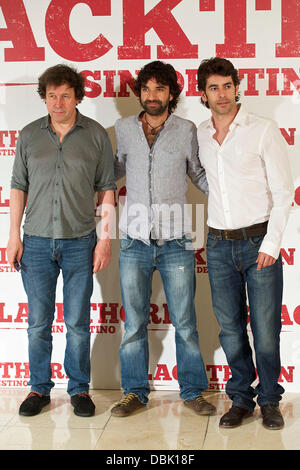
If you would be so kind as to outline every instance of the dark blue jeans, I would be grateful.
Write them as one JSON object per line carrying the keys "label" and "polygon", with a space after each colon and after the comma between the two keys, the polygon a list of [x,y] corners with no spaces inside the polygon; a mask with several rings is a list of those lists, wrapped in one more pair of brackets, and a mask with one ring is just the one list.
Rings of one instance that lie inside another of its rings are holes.
{"label": "dark blue jeans", "polygon": [[166,242],[159,247],[154,240],[149,246],[141,241],[129,238],[121,240],[120,253],[120,268],[122,299],[125,310],[125,332],[120,349],[122,387],[125,395],[131,392],[137,394],[141,402],[147,403],[150,390],[148,379],[149,356],[147,327],[150,315],[150,301],[152,290],[152,279],[155,268],[159,271],[161,276],[172,323],[175,328],[175,333],[177,368],[177,375],[180,388],[180,396],[185,400],[191,400],[201,395],[202,391],[206,390],[208,384],[204,365],[199,347],[199,341],[196,324],[196,317],[194,304],[195,286],[195,259],[193,250],[186,249],[186,243],[190,242],[185,238]]}
{"label": "dark blue jeans", "polygon": [[[278,404],[284,391],[283,387],[277,383],[281,369],[279,340],[281,328],[281,314],[283,281],[282,276],[282,261],[280,256],[274,264],[258,271],[256,261],[263,236],[240,240],[229,241],[209,232],[207,242],[207,260],[214,312],[221,328],[220,340],[233,376],[228,380],[226,392],[234,404],[252,411],[255,406],[254,398],[257,394],[257,401],[260,406],[268,404]],[[259,383],[255,389],[251,386],[256,377],[256,373],[247,331],[248,314],[247,309],[247,294],[250,308],[250,323],[253,336],[257,371]]]}
{"label": "dark blue jeans", "polygon": [[24,250],[21,262],[22,266],[21,270],[23,283],[28,299],[28,329],[30,380],[31,390],[48,396],[55,383],[51,380],[52,324],[54,319],[57,278],[61,270],[63,278],[63,296],[64,318],[67,331],[64,364],[65,371],[68,377],[68,393],[72,395],[89,391],[90,371],[90,299],[93,289],[93,275],[92,268],[93,252],[96,241],[96,235],[94,231],[87,236],[73,239],[55,239],[24,235]]}

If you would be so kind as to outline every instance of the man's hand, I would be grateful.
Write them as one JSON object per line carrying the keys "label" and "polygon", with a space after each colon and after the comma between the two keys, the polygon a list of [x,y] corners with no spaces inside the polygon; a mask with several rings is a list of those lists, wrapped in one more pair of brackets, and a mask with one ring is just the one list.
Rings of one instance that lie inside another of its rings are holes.
{"label": "man's hand", "polygon": [[19,264],[23,253],[23,244],[19,236],[14,236],[16,237],[10,237],[8,242],[7,249],[7,255],[8,261],[11,267],[14,267],[14,263],[16,260]]}
{"label": "man's hand", "polygon": [[259,252],[256,262],[258,264],[257,269],[257,270],[261,270],[264,267],[270,266],[276,262],[276,259],[269,255],[265,253],[261,252]]}
{"label": "man's hand", "polygon": [[111,259],[111,240],[107,238],[108,239],[101,240],[101,239],[98,241],[94,251],[93,258],[93,273],[95,273],[106,268],[109,264]]}

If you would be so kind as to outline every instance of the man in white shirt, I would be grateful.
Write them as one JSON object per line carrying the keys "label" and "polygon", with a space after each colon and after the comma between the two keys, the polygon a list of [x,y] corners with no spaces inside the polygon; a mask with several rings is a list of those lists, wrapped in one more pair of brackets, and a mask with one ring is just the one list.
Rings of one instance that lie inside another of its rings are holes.
{"label": "man in white shirt", "polygon": [[[282,283],[282,263],[280,253],[282,235],[286,225],[293,195],[293,188],[285,142],[276,124],[271,120],[248,113],[244,106],[237,103],[239,99],[238,91],[240,82],[237,71],[229,60],[221,58],[212,58],[201,62],[198,72],[198,88],[201,93],[201,103],[211,110],[211,119],[201,123],[198,129],[199,156],[209,183],[207,259],[214,311],[221,329],[220,338],[232,375],[226,386],[226,392],[232,401],[232,407],[220,420],[220,427],[231,428],[240,425],[243,419],[252,414],[255,406],[254,397],[261,408],[264,426],[270,429],[281,429],[285,424],[278,405],[284,390],[278,383],[281,368],[279,346],[279,338],[281,327]],[[250,307],[250,323],[253,336],[259,382],[255,389],[251,386],[257,376],[247,333],[247,293]]]}

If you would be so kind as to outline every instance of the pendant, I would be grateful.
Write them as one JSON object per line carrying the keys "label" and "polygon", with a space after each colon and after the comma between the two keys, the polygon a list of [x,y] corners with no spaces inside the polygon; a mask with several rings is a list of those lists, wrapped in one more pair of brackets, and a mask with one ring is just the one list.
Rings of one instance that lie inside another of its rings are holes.
{"label": "pendant", "polygon": [[156,135],[156,130],[155,129],[151,129],[151,133],[150,131],[151,135]]}

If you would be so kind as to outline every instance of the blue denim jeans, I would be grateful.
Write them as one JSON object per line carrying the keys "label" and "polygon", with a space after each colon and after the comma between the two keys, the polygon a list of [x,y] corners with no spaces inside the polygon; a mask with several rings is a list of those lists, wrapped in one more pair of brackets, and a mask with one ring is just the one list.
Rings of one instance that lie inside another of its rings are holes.
{"label": "blue denim jeans", "polygon": [[[225,354],[233,376],[227,382],[226,392],[235,405],[252,411],[255,406],[254,398],[257,394],[258,405],[278,404],[285,389],[277,383],[281,369],[280,356],[280,345],[282,290],[283,284],[281,255],[273,265],[265,267],[258,271],[256,261],[263,236],[254,237],[244,240],[225,240],[209,232],[207,242],[207,262],[212,295],[213,308],[221,329],[220,336],[220,342]],[[256,377],[256,373],[247,331],[248,314],[247,309],[247,294],[249,303],[250,317],[250,323],[253,337],[257,371],[259,383],[255,389],[251,386]]]}
{"label": "blue denim jeans", "polygon": [[120,253],[120,269],[122,298],[125,311],[125,333],[120,348],[121,373],[122,385],[125,395],[131,392],[137,394],[141,402],[147,403],[150,390],[148,379],[149,356],[148,345],[148,333],[147,326],[149,322],[153,272],[157,269],[160,273],[163,284],[172,324],[175,328],[175,333],[177,368],[177,375],[180,388],[180,396],[185,400],[191,400],[200,395],[207,387],[207,379],[204,365],[200,351],[194,303],[195,287],[195,263],[193,250],[186,249],[187,238],[167,241],[161,246],[152,240],[150,246],[140,241],[129,238],[121,240]]}
{"label": "blue denim jeans", "polygon": [[68,239],[54,239],[42,237],[23,235],[24,250],[21,262],[22,267],[21,271],[23,283],[28,299],[28,330],[30,379],[31,391],[35,391],[48,396],[55,383],[51,380],[52,324],[54,319],[57,278],[61,270],[63,278],[63,297],[64,319],[67,331],[64,364],[64,368],[68,378],[68,392],[71,396],[89,390],[90,372],[90,299],[93,289],[93,277],[92,266],[93,252],[96,241],[96,234],[94,230],[88,235],[80,238]]}

